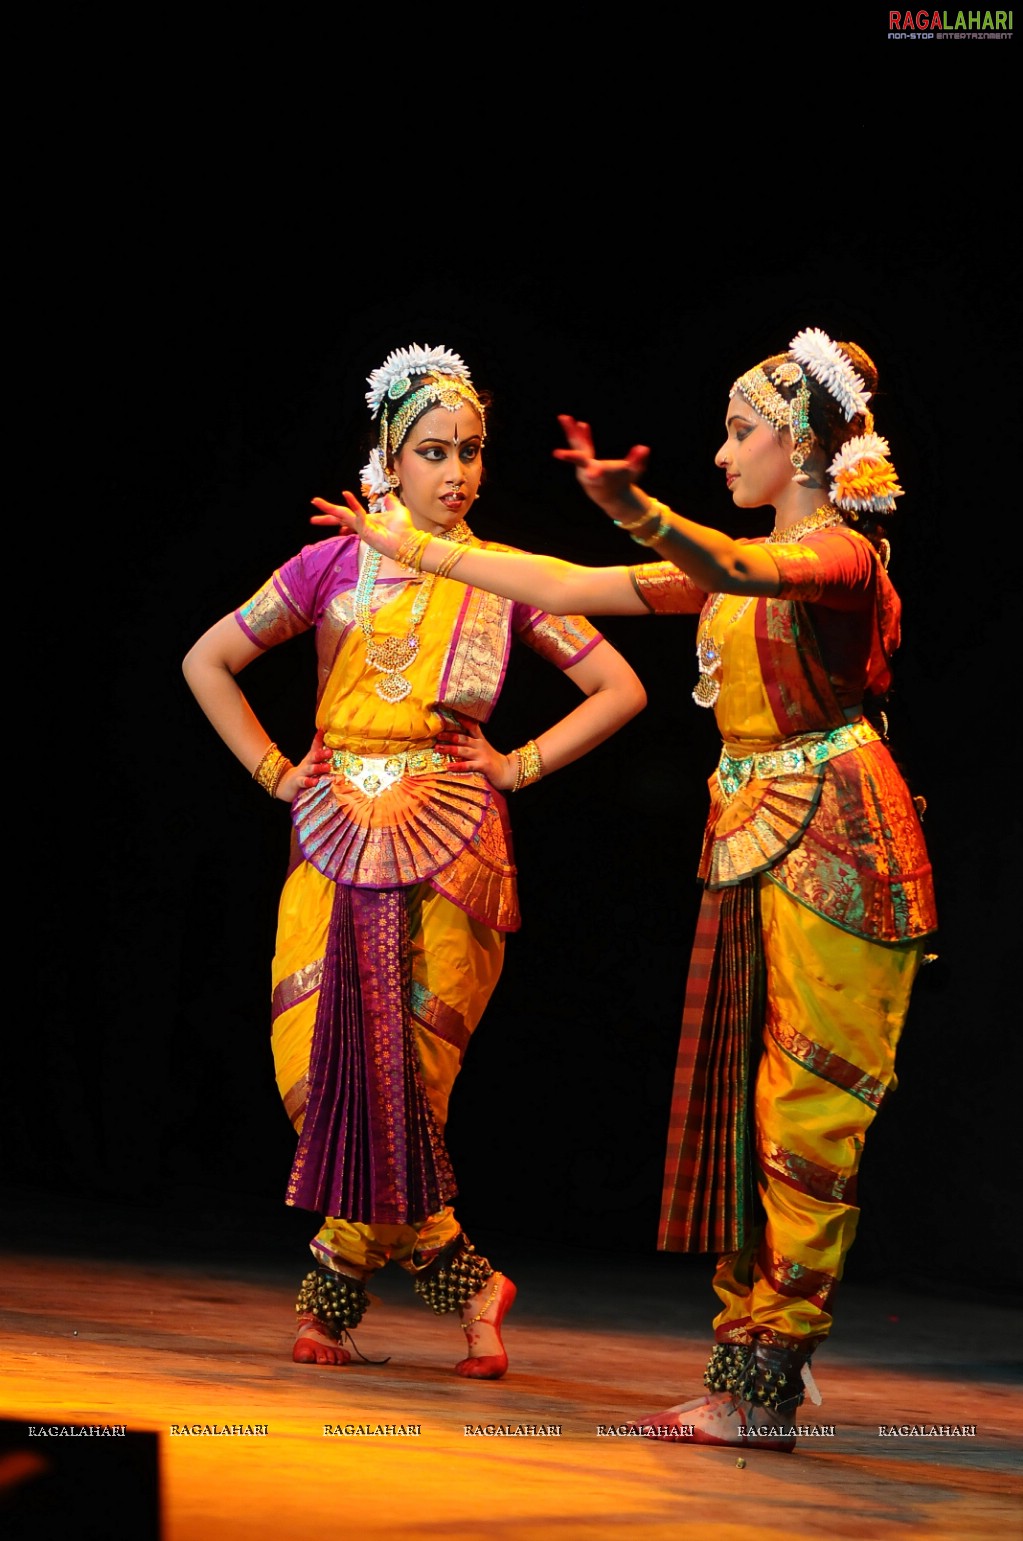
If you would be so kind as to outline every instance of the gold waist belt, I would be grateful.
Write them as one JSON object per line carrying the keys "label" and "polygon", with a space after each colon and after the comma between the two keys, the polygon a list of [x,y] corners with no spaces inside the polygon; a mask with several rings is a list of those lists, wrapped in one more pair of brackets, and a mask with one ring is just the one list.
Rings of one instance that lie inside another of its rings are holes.
{"label": "gold waist belt", "polygon": [[723,749],[717,770],[718,783],[727,799],[733,797],[751,780],[772,780],[785,776],[798,774],[857,747],[878,739],[879,735],[869,722],[861,720],[840,725],[825,733],[810,733],[787,740],[778,749],[737,757],[730,754],[727,747]]}
{"label": "gold waist belt", "polygon": [[418,775],[445,770],[455,763],[454,758],[432,745],[428,748],[407,750],[379,756],[361,754],[342,748],[334,748],[331,755],[331,770],[333,775],[342,777],[356,786],[366,795],[372,797],[378,796],[407,775]]}

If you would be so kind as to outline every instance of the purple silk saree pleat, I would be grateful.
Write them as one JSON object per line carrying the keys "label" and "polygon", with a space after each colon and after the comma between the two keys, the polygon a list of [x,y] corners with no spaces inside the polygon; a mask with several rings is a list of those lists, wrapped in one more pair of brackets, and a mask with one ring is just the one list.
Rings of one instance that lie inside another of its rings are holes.
{"label": "purple silk saree pleat", "polygon": [[693,952],[672,1104],[659,1242],[661,1250],[725,1252],[739,1250],[753,1220],[753,1161],[749,1114],[754,1036],[763,1024],[763,958],[755,885],[749,882],[704,893]]}
{"label": "purple silk saree pleat", "polygon": [[454,1173],[422,1083],[408,1004],[410,953],[407,910],[402,890],[359,890],[336,885],[310,1055],[308,1102],[287,1193],[288,1204],[363,1223],[394,1224],[418,1223],[439,1210],[454,1195]]}

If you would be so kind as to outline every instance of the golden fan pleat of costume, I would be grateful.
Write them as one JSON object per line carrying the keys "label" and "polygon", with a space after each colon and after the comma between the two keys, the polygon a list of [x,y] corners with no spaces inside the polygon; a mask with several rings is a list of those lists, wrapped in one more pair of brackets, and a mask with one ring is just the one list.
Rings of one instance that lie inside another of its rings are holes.
{"label": "golden fan pleat of costume", "polygon": [[469,846],[432,880],[432,886],[473,918],[500,931],[513,931],[519,928],[521,920],[515,881],[516,869],[510,852],[507,832],[496,803],[486,809],[480,829]]}
{"label": "golden fan pleat of costume", "polygon": [[327,779],[294,800],[293,819],[301,852],[310,863],[331,880],[348,885],[378,887],[407,886],[430,877],[451,862],[474,837],[492,797],[483,778],[442,772],[403,777],[374,798],[341,777]]}
{"label": "golden fan pleat of costume", "polygon": [[768,869],[796,844],[809,824],[820,797],[823,767],[814,773],[795,775],[768,781],[752,780],[725,803],[715,778],[711,779],[711,793],[717,817],[710,830],[701,874],[710,888],[728,886]]}

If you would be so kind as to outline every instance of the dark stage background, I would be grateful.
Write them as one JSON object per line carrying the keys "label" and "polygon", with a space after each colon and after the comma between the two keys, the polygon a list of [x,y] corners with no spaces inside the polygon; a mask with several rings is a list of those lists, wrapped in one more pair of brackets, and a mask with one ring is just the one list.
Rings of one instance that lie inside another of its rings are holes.
{"label": "dark stage background", "polygon": [[[893,747],[929,804],[926,826],[938,877],[943,932],[917,990],[900,1058],[901,1087],[879,1117],[864,1160],[862,1224],[849,1275],[944,1289],[1003,1289],[1023,1280],[1017,1204],[1016,911],[1011,885],[1016,666],[1008,644],[1019,512],[1018,261],[988,176],[944,140],[942,172],[875,196],[889,229],[789,200],[785,173],[728,164],[698,182],[671,162],[647,166],[626,210],[560,193],[551,165],[510,167],[484,191],[443,164],[424,181],[413,166],[381,233],[356,218],[370,190],[361,158],[338,165],[315,199],[279,169],[240,174],[228,134],[206,161],[197,151],[100,168],[76,265],[39,325],[67,369],[51,452],[59,509],[40,504],[37,549],[65,587],[64,623],[44,615],[46,686],[38,740],[61,756],[37,865],[38,968],[18,1037],[28,1052],[6,1131],[5,1182],[48,1225],[87,1225],[94,1205],[119,1215],[127,1247],[137,1226],[220,1225],[248,1251],[291,1248],[298,1268],[310,1220],[282,1207],[293,1139],[275,1093],[268,1041],[268,969],[289,824],[222,748],[185,689],[178,663],[192,640],[310,538],[309,498],[355,485],[365,449],[364,377],[391,348],[415,340],[457,348],[494,397],[484,495],[472,521],[479,534],[593,564],[641,559],[551,458],[558,410],[589,418],[608,454],[641,440],[654,446],[647,487],[679,509],[742,534],[763,522],[734,512],[714,463],[730,380],[809,324],[861,342],[881,367],[878,429],[889,437],[903,486],[891,570],[904,599],[904,640],[890,713]],[[694,623],[684,618],[601,623],[648,685],[647,712],[588,759],[513,800],[525,922],[456,1090],[449,1129],[466,1225],[535,1242],[648,1252],[654,1245],[664,1134],[697,893],[694,876],[716,743],[711,716],[692,705]],[[307,637],[255,664],[243,681],[271,734],[296,758],[312,734],[313,654]],[[522,648],[491,730],[500,748],[520,743],[573,704],[574,690]]]}

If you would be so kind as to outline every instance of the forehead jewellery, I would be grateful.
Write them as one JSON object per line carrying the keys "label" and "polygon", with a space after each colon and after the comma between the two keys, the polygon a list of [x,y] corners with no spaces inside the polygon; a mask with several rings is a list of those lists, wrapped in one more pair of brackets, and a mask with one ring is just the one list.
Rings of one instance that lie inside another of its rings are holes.
{"label": "forehead jewellery", "polygon": [[[902,491],[889,458],[889,443],[873,432],[873,416],[868,407],[871,393],[849,357],[821,328],[805,328],[789,344],[789,357],[769,372],[760,363],[734,382],[728,397],[740,393],[758,413],[777,430],[788,429],[792,440],[791,460],[798,480],[813,443],[809,420],[810,395],[808,377],[820,385],[837,404],[847,422],[860,413],[865,419],[865,434],[848,439],[828,466],[830,499],[843,513],[890,513]],[[796,387],[790,399],[782,395],[778,386]]]}
{"label": "forehead jewellery", "polygon": [[[788,430],[792,441],[791,462],[798,475],[810,452],[812,436],[809,424],[810,393],[807,376],[812,377],[826,389],[840,405],[848,422],[855,411],[865,411],[869,393],[865,393],[865,384],[846,356],[821,329],[806,329],[790,342],[788,357],[768,373],[760,363],[733,382],[728,399],[738,393],[777,430]],[[782,396],[778,386],[796,387],[791,397]]]}
{"label": "forehead jewellery", "polygon": [[447,348],[412,345],[407,348],[393,350],[381,366],[367,378],[370,388],[365,397],[372,416],[378,419],[378,443],[362,473],[363,487],[374,511],[378,511],[378,500],[397,486],[397,478],[390,468],[412,424],[431,406],[441,406],[453,413],[466,404],[480,417],[483,443],[486,435],[486,412],[473,386],[468,368],[460,356]]}

